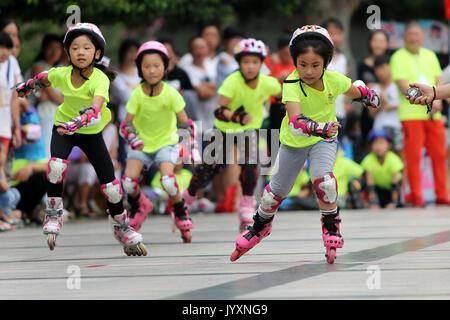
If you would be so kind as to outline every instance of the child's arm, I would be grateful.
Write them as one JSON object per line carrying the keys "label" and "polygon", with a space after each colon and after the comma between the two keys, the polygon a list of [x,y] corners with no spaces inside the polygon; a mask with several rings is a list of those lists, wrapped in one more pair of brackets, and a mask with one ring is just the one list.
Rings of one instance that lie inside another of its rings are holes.
{"label": "child's arm", "polygon": [[344,93],[344,95],[355,101],[361,102],[365,107],[378,108],[380,105],[380,99],[374,90],[370,89],[365,85],[363,81],[358,80],[353,83],[348,91]]}
{"label": "child's arm", "polygon": [[135,128],[133,124],[132,123],[133,118],[134,120],[134,115],[129,113],[128,112],[125,119],[122,123],[121,121],[119,132],[120,136],[125,139],[133,150],[143,150],[144,145],[144,141],[139,138]]}
{"label": "child's arm", "polygon": [[400,177],[400,173],[398,172],[394,172],[392,178],[391,198],[391,202],[385,206],[388,208],[396,208],[398,202],[400,198],[401,186]]}
{"label": "child's arm", "polygon": [[304,116],[302,113],[301,107],[299,102],[295,102],[287,101],[286,106],[287,113],[289,118],[289,125],[291,133],[296,136],[303,136],[307,137],[314,136],[321,137],[325,139],[331,138],[337,133],[338,129],[342,127],[339,122],[333,121],[324,122],[320,123],[313,120],[308,117]]}
{"label": "child's arm", "polygon": [[1,165],[0,168],[0,192],[4,192],[8,190],[9,189],[9,185],[6,178],[3,165]]}
{"label": "child's arm", "polygon": [[61,135],[67,134],[70,135],[74,133],[81,128],[96,125],[101,122],[101,108],[105,100],[105,98],[101,96],[94,96],[92,100],[92,106],[85,108],[80,109],[80,116],[73,118],[67,122],[59,122],[57,132]]}
{"label": "child's arm", "polygon": [[242,125],[246,125],[250,122],[252,118],[250,114],[246,113],[243,106],[232,112],[228,107],[231,101],[231,99],[222,95],[221,95],[219,99],[219,107],[215,111],[215,117],[222,121],[228,122],[230,121],[238,123]]}
{"label": "child's arm", "polygon": [[19,83],[15,86],[19,97],[25,97],[37,88],[45,88],[50,86],[51,84],[49,80],[48,79],[48,71],[44,71],[39,73],[25,82]]}

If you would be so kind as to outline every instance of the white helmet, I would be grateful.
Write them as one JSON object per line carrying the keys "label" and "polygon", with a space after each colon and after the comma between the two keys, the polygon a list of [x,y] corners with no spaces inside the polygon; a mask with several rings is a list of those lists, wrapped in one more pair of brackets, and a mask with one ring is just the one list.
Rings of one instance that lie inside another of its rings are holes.
{"label": "white helmet", "polygon": [[334,44],[327,30],[327,29],[317,25],[306,25],[299,28],[297,28],[294,32],[289,44],[289,46],[291,46],[294,39],[300,36],[301,37],[306,37],[311,35],[315,35],[321,37],[326,41],[334,48]]}
{"label": "white helmet", "polygon": [[255,38],[250,38],[248,39],[242,39],[242,40],[238,42],[234,49],[234,55],[236,60],[239,61],[243,54],[252,54],[259,55],[263,61],[267,55],[267,50],[265,45],[263,41],[254,39]]}

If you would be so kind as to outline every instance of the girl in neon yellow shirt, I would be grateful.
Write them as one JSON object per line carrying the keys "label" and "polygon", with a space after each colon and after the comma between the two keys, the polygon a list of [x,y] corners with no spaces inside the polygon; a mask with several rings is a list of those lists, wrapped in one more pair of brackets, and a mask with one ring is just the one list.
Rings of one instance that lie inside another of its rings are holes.
{"label": "girl in neon yellow shirt", "polygon": [[63,210],[63,183],[69,164],[67,159],[73,147],[77,146],[84,151],[96,171],[101,184],[101,191],[106,198],[109,216],[115,238],[122,244],[127,255],[146,255],[147,252],[141,234],[136,232],[130,225],[127,212],[123,207],[121,182],[115,178],[113,165],[101,132],[111,119],[110,111],[106,106],[109,99],[108,94],[110,79],[95,65],[102,59],[106,44],[105,40],[100,30],[96,25],[88,23],[78,23],[67,30],[64,40],[64,46],[68,53],[71,65],[66,67],[52,68],[48,71],[40,73],[25,83],[16,86],[19,96],[25,96],[37,87],[43,88],[51,85],[54,89],[59,86],[65,100],[56,110],[55,120],[51,142],[51,158],[48,162],[47,178],[48,182],[48,197],[43,230],[46,235],[50,250],[54,249],[56,242],[56,237],[60,232],[63,222],[62,216]]}
{"label": "girl in neon yellow shirt", "polygon": [[236,154],[236,149],[239,157],[238,163],[241,168],[240,181],[242,188],[242,195],[238,209],[240,231],[244,230],[251,222],[256,206],[256,202],[254,192],[258,176],[257,158],[258,154],[258,147],[257,130],[261,128],[263,120],[263,113],[264,103],[272,96],[281,96],[281,86],[276,78],[260,74],[260,70],[267,54],[265,44],[261,41],[251,38],[242,40],[235,46],[235,58],[239,65],[239,69],[227,76],[217,92],[220,96],[219,107],[215,112],[215,139],[211,141],[205,149],[205,155],[212,146],[217,147],[218,142],[222,148],[223,158],[217,157],[214,152],[214,163],[207,161],[197,167],[188,189],[182,194],[188,205],[192,205],[196,198],[197,191],[205,187],[220,170],[225,163],[234,163],[234,158],[227,162],[227,154]]}
{"label": "girl in neon yellow shirt", "polygon": [[280,136],[281,145],[277,157],[271,182],[263,190],[260,205],[254,217],[254,224],[241,234],[236,241],[236,249],[230,257],[232,262],[252,248],[271,232],[273,218],[283,200],[289,193],[307,157],[311,157],[311,178],[317,195],[322,216],[322,228],[324,245],[327,249],[326,255],[328,263],[333,263],[336,256],[336,248],[342,247],[343,241],[339,228],[340,219],[337,204],[337,184],[333,171],[337,147],[336,135],[340,126],[336,119],[335,100],[342,93],[352,99],[359,99],[366,106],[379,107],[379,97],[361,82],[352,85],[351,80],[340,73],[325,70],[334,53],[333,43],[326,29],[315,25],[307,25],[295,31],[290,43],[290,50],[296,69],[284,82],[282,102],[286,104],[287,113],[282,122]]}
{"label": "girl in neon yellow shirt", "polygon": [[143,44],[138,50],[136,57],[136,63],[139,75],[144,80],[132,93],[130,99],[126,105],[127,113],[125,120],[120,126],[120,133],[124,139],[128,141],[130,146],[125,172],[122,181],[124,188],[128,195],[128,201],[131,206],[130,215],[132,227],[139,230],[147,215],[152,209],[152,202],[140,191],[139,180],[142,169],[148,169],[154,161],[157,164],[161,173],[161,184],[169,196],[174,210],[172,216],[176,225],[180,230],[183,242],[190,242],[193,224],[181,195],[174,173],[180,151],[178,143],[179,137],[177,130],[177,118],[181,127],[190,131],[192,137],[195,131],[193,124],[184,111],[185,101],[179,92],[167,84],[163,80],[168,71],[169,59],[168,51],[162,43],[155,41],[150,41]]}

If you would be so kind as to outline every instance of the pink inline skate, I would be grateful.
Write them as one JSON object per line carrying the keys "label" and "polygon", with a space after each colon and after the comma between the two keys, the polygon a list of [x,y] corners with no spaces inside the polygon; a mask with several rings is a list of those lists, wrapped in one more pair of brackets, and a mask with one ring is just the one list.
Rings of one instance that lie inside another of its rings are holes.
{"label": "pink inline skate", "polygon": [[141,191],[139,197],[131,206],[129,214],[130,222],[130,226],[134,228],[138,232],[141,228],[143,223],[148,215],[151,211],[153,207],[151,200],[146,197]]}
{"label": "pink inline skate", "polygon": [[339,225],[341,221],[339,214],[339,210],[336,214],[326,215],[322,215],[321,221],[322,223],[322,229],[324,245],[326,248],[326,252],[325,256],[329,264],[333,264],[336,258],[336,249],[343,247],[344,240],[341,235]]}
{"label": "pink inline skate", "polygon": [[43,231],[44,235],[47,235],[47,242],[50,250],[53,251],[56,245],[56,238],[59,234],[61,230],[63,223],[63,211],[62,198],[48,198],[47,203],[47,208],[45,212],[45,216],[43,226]]}
{"label": "pink inline skate", "polygon": [[193,224],[192,220],[189,215],[187,207],[186,208],[184,199],[181,201],[173,204],[173,210],[171,214],[175,225],[180,230],[182,239],[186,243],[190,243],[192,238],[191,229],[193,228]]}
{"label": "pink inline skate", "polygon": [[235,261],[248,251],[258,244],[261,240],[269,235],[272,229],[272,225],[273,217],[268,221],[263,219],[256,213],[253,217],[254,222],[253,226],[248,226],[246,230],[239,235],[236,241],[236,248],[230,257],[230,261]]}
{"label": "pink inline skate", "polygon": [[182,197],[184,201],[188,211],[189,211],[194,203],[197,199],[197,195],[193,196],[190,195],[187,187],[183,192],[182,195]]}
{"label": "pink inline skate", "polygon": [[124,252],[129,256],[136,256],[147,255],[147,249],[143,243],[143,239],[142,235],[134,230],[130,225],[130,224],[126,209],[122,214],[116,215],[113,218],[110,214],[109,219],[111,223],[113,231],[113,234],[116,239],[123,247]]}
{"label": "pink inline skate", "polygon": [[241,198],[238,209],[238,213],[240,222],[239,231],[241,233],[246,230],[247,226],[249,226],[253,221],[253,216],[255,211],[256,203],[255,196],[247,196],[243,195]]}

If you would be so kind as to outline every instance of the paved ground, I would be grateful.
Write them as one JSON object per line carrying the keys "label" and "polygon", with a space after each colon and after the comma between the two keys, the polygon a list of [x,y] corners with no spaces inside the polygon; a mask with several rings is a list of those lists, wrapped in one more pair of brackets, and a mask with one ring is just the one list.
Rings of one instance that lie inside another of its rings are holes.
{"label": "paved ground", "polygon": [[339,250],[335,265],[328,265],[325,260],[318,212],[282,212],[276,217],[272,234],[261,242],[257,247],[233,264],[229,260],[237,234],[237,217],[233,214],[193,215],[195,225],[192,244],[182,244],[178,231],[172,234],[170,218],[163,216],[153,216],[144,224],[142,231],[149,253],[147,257],[127,257],[113,237],[107,219],[66,223],[58,239],[55,251],[50,252],[40,228],[27,228],[0,234],[0,299],[193,299],[198,300],[219,299],[223,300],[246,299],[450,299],[450,208],[429,206],[425,209],[401,209],[393,211],[342,211],[341,230],[345,240],[344,248]]}

